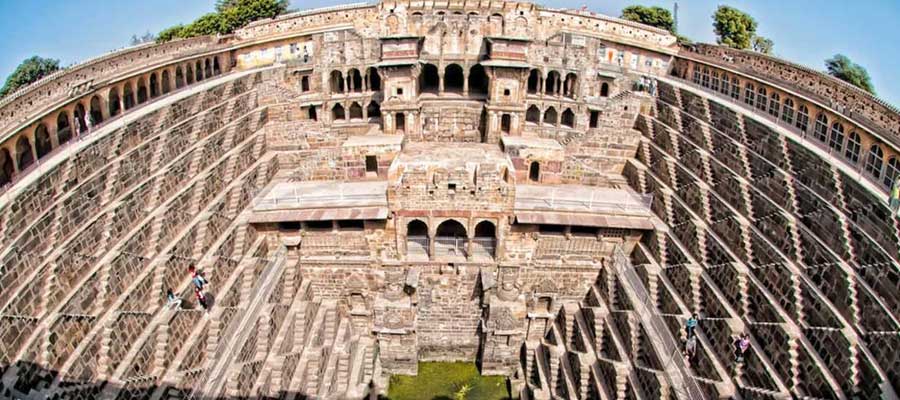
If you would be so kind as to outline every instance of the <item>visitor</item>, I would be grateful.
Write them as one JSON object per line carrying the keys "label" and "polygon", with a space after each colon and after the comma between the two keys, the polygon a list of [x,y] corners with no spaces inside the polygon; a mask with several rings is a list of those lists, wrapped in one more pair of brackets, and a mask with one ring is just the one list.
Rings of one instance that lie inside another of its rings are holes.
{"label": "visitor", "polygon": [[687,339],[685,346],[685,353],[686,361],[690,364],[696,354],[697,346],[697,336],[692,336]]}
{"label": "visitor", "polygon": [[207,302],[207,298],[199,288],[195,287],[195,295],[196,297],[198,302],[204,310],[204,311],[209,311],[209,307]]}
{"label": "visitor", "polygon": [[189,268],[189,272],[191,275],[191,280],[194,285],[198,290],[203,291],[204,286],[207,282],[203,275],[199,273],[192,264]]}
{"label": "visitor", "polygon": [[686,325],[686,333],[688,338],[695,336],[695,330],[698,325],[699,320],[698,319],[698,315],[695,313],[687,320]]}
{"label": "visitor", "polygon": [[93,125],[92,119],[90,113],[89,113],[85,115],[85,124],[87,129],[87,133],[90,134],[92,129]]}
{"label": "visitor", "polygon": [[80,117],[79,119],[76,113],[76,117],[74,119],[74,135],[79,135],[81,132],[81,122]]}
{"label": "visitor", "polygon": [[167,307],[170,309],[174,309],[176,310],[180,308],[182,300],[181,299],[176,297],[171,289],[167,289],[167,296],[166,294],[167,302]]}
{"label": "visitor", "polygon": [[750,346],[750,342],[749,335],[745,333],[739,337],[734,343],[735,351],[735,361],[739,363],[743,362],[746,353]]}

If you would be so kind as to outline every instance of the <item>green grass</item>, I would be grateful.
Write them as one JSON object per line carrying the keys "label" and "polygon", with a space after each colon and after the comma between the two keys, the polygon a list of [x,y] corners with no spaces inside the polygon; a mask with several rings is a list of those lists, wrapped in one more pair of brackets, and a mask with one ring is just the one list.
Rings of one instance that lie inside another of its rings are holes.
{"label": "green grass", "polygon": [[510,398],[507,388],[505,376],[481,376],[474,363],[419,362],[417,376],[393,375],[390,379],[387,397],[391,400],[505,400]]}

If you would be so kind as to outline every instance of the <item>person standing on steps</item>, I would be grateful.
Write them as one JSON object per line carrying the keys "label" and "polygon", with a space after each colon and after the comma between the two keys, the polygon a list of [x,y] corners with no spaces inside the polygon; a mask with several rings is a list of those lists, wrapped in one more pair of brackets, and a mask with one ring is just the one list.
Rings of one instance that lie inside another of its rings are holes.
{"label": "person standing on steps", "polygon": [[195,288],[195,294],[197,301],[206,312],[209,312],[209,307],[206,296],[203,294],[202,290],[196,287]]}
{"label": "person standing on steps", "polygon": [[191,276],[191,280],[193,284],[198,290],[202,291],[207,282],[208,281],[201,275],[192,264],[188,269]]}
{"label": "person standing on steps", "polygon": [[695,331],[697,326],[699,322],[698,316],[695,312],[686,322],[686,333],[689,338],[695,336]]}
{"label": "person standing on steps", "polygon": [[685,344],[685,354],[686,360],[690,365],[696,355],[697,347],[697,337],[695,334],[694,336],[690,336],[687,340]]}
{"label": "person standing on steps", "polygon": [[176,297],[171,289],[167,289],[167,296],[166,294],[167,302],[167,308],[172,309],[176,310],[180,308],[182,300],[181,299]]}
{"label": "person standing on steps", "polygon": [[750,345],[749,334],[744,333],[736,339],[734,343],[735,351],[735,361],[739,363],[743,363],[745,355]]}

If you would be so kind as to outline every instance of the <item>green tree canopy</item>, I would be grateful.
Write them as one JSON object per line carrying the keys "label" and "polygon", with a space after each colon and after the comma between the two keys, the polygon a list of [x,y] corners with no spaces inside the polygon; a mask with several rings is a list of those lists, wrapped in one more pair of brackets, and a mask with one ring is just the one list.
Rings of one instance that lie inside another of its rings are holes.
{"label": "green tree canopy", "polygon": [[728,6],[720,5],[713,16],[714,24],[714,31],[718,36],[717,43],[730,47],[740,49],[747,49],[751,47],[751,42],[755,35],[757,27],[757,22],[749,15],[739,10]]}
{"label": "green tree canopy", "polygon": [[621,18],[666,30],[674,33],[674,18],[669,10],[661,7],[649,7],[636,5],[627,7],[622,10]]}
{"label": "green tree canopy", "polygon": [[25,60],[10,74],[2,88],[0,88],[0,97],[4,97],[9,94],[20,88],[28,85],[60,69],[59,60],[44,58],[38,56],[34,56]]}
{"label": "green tree canopy", "polygon": [[185,26],[179,25],[164,30],[157,35],[157,42],[164,42],[178,38],[187,38],[196,36],[216,34],[228,34],[254,21],[269,18],[273,18],[286,12],[289,4],[289,0],[218,0],[216,6],[216,12],[203,15],[192,23]]}
{"label": "green tree canopy", "polygon": [[865,68],[852,62],[847,56],[840,54],[836,54],[835,56],[825,61],[826,67],[829,74],[864,90],[874,95],[876,94],[874,87],[869,74]]}
{"label": "green tree canopy", "polygon": [[752,49],[757,52],[768,55],[772,55],[774,44],[772,40],[761,36],[754,36],[752,40]]}

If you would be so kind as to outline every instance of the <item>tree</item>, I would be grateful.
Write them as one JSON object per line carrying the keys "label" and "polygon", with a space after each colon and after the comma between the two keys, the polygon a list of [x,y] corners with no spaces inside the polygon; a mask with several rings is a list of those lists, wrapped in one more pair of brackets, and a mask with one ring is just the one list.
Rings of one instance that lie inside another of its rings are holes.
{"label": "tree", "polygon": [[717,43],[730,47],[740,49],[746,49],[751,47],[751,41],[755,35],[757,27],[757,22],[749,15],[739,10],[728,6],[720,5],[713,16],[714,22],[714,31],[718,36]]}
{"label": "tree", "polygon": [[649,7],[637,5],[627,7],[622,10],[621,18],[631,21],[636,22],[666,30],[674,33],[674,20],[671,12],[667,9],[660,7]]}
{"label": "tree", "polygon": [[841,54],[836,54],[835,56],[825,61],[826,67],[829,74],[835,77],[851,84],[866,91],[873,95],[876,94],[874,87],[869,74],[865,68],[852,62],[849,58]]}
{"label": "tree", "polygon": [[757,52],[768,55],[772,55],[774,44],[772,40],[761,36],[754,36],[752,42],[752,49]]}
{"label": "tree", "polygon": [[209,13],[202,16],[189,25],[185,27],[181,33],[183,37],[190,37],[206,35],[212,35],[220,33],[222,30],[222,16],[217,13]]}
{"label": "tree", "polygon": [[28,85],[56,71],[60,70],[59,60],[44,58],[38,56],[34,56],[23,61],[10,75],[7,79],[4,85],[0,90],[0,97],[4,97],[20,88]]}
{"label": "tree", "polygon": [[254,21],[267,18],[273,18],[286,12],[289,4],[289,0],[218,0],[216,6],[216,12],[207,14],[199,18],[187,26],[177,26],[166,29],[158,35],[157,42],[163,42],[179,38],[185,38],[203,35],[220,34],[228,34]]}
{"label": "tree", "polygon": [[180,24],[163,30],[158,34],[156,39],[157,43],[161,43],[173,40],[179,38],[185,37],[183,33],[185,30],[185,26]]}

